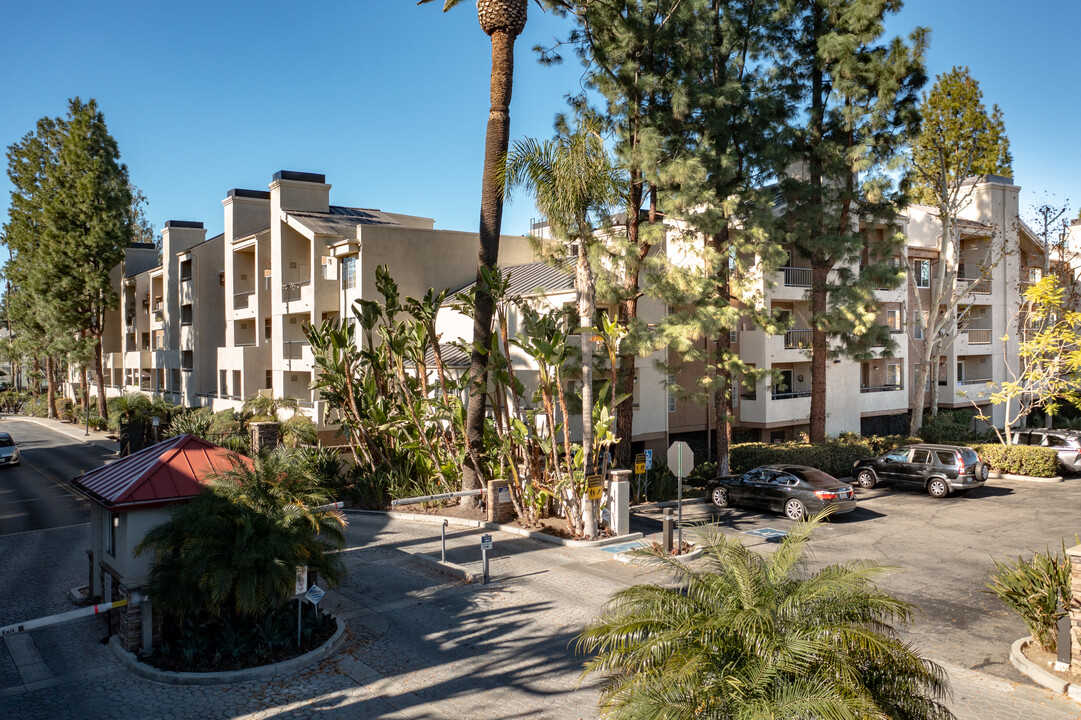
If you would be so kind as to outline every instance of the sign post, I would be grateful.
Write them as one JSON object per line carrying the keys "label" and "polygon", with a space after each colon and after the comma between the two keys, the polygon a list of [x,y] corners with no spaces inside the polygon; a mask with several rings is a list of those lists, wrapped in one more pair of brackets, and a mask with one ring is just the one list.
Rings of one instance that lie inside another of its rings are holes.
{"label": "sign post", "polygon": [[694,460],[693,453],[687,443],[683,441],[675,441],[670,447],[667,454],[668,468],[675,473],[677,478],[678,538],[678,548],[677,553],[682,551],[682,494],[683,480],[694,467]]}
{"label": "sign post", "polygon": [[636,477],[638,490],[638,495],[645,499],[646,493],[648,489],[648,482],[646,473],[650,466],[650,462],[651,454],[647,453],[641,453],[636,455],[634,472]]}
{"label": "sign post", "polygon": [[300,647],[301,643],[301,621],[302,597],[307,589],[307,576],[308,570],[306,566],[297,566],[296,570],[295,587],[294,591],[297,601],[298,614],[297,615],[297,646]]}
{"label": "sign post", "polygon": [[482,563],[483,577],[483,584],[488,584],[490,581],[489,568],[488,551],[493,548],[492,537],[490,534],[485,534],[481,536]]}

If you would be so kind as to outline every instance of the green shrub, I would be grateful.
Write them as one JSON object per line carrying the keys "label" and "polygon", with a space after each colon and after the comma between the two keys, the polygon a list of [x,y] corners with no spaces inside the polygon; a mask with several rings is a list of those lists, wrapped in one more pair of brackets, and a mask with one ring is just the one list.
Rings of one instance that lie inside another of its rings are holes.
{"label": "green shrub", "polygon": [[1065,555],[1065,547],[1063,543],[1063,556],[1035,553],[1029,562],[1020,557],[1015,563],[993,560],[996,570],[987,586],[995,594],[1020,615],[1032,636],[1041,647],[1053,654],[1057,651],[1057,620],[1066,613],[1063,608],[1069,607],[1071,596],[1070,564]]}
{"label": "green shrub", "polygon": [[982,444],[973,446],[983,460],[996,472],[1037,477],[1054,477],[1058,474],[1059,466],[1057,453],[1054,448],[1020,445],[1005,445],[996,443],[994,444]]}
{"label": "green shrub", "polygon": [[194,409],[177,415],[173,418],[164,436],[171,437],[187,434],[203,439],[208,439],[213,419],[209,410],[203,409]]}
{"label": "green shrub", "polygon": [[962,410],[943,411],[934,416],[926,415],[920,430],[920,435],[923,441],[929,443],[961,444],[972,441],[975,436],[972,430],[973,416],[972,411]]}

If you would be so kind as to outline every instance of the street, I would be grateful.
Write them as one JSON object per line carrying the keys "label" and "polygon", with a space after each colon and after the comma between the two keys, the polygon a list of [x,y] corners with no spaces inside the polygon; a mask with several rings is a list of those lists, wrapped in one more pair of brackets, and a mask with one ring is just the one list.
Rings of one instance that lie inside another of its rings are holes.
{"label": "street", "polygon": [[[575,654],[574,639],[612,593],[633,583],[664,580],[646,566],[617,562],[608,550],[564,548],[495,531],[491,565],[493,585],[463,584],[412,558],[417,553],[439,556],[439,525],[397,520],[378,514],[350,513],[345,558],[349,573],[341,586],[329,592],[323,604],[348,622],[350,638],[338,655],[291,677],[216,686],[171,686],[143,680],[124,669],[101,642],[107,631],[101,618],[91,618],[33,632],[19,641],[32,643],[47,668],[32,676],[11,660],[11,636],[0,647],[0,718],[92,719],[119,716],[178,718],[331,717],[366,718],[546,718],[564,720],[596,717],[597,687],[591,679],[581,682],[582,656]],[[1025,634],[1022,623],[983,589],[992,555],[1002,558],[1071,542],[1081,523],[1078,512],[1081,481],[1055,485],[991,486],[966,497],[939,501],[918,493],[880,489],[861,492],[858,510],[823,527],[813,541],[814,565],[864,558],[895,566],[879,584],[922,610],[905,635],[949,672],[954,691],[950,705],[960,719],[1077,720],[1081,707],[1036,687],[1013,670],[1007,659],[1010,642]],[[41,516],[38,529],[0,534],[0,573],[13,580],[13,590],[0,594],[0,625],[70,609],[66,590],[86,582],[88,525],[79,522],[79,503],[62,514]],[[87,463],[104,461],[108,453],[28,423],[3,422],[34,462],[58,479]],[[684,507],[688,523],[717,522],[731,534],[766,527],[784,530],[792,524],[782,517],[698,504]],[[448,559],[475,570],[479,565],[479,530],[451,526],[448,532]],[[51,484],[25,461],[23,467],[0,472],[5,494]],[[634,515],[635,528],[651,533],[660,530],[661,510]],[[766,553],[777,545],[742,533],[739,537]],[[55,486],[51,501],[62,507],[73,499]]]}

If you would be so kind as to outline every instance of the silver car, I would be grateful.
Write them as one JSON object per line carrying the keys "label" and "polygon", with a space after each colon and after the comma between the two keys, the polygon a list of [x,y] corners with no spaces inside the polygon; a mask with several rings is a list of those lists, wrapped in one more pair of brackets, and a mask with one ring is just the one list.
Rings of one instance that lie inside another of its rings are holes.
{"label": "silver car", "polygon": [[15,442],[8,432],[0,432],[0,465],[20,465],[21,461],[19,450]]}
{"label": "silver car", "polygon": [[1021,445],[1034,445],[1055,448],[1060,464],[1068,470],[1073,471],[1081,471],[1081,435],[1077,431],[1053,429],[1031,428],[1014,432],[1014,444]]}

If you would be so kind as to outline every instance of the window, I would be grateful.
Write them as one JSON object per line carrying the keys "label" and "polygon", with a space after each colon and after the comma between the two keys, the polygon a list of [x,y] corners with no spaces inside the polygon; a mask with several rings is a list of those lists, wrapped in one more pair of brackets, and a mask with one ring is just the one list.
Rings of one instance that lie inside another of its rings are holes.
{"label": "window", "polygon": [[907,462],[909,451],[906,449],[899,449],[891,452],[886,455],[886,460],[889,462]]}
{"label": "window", "polygon": [[954,466],[956,463],[956,456],[953,452],[947,451],[936,451],[936,456],[938,460],[939,464],[946,466]]}
{"label": "window", "polygon": [[264,318],[264,338],[267,342],[271,341],[272,337],[272,318]]}
{"label": "window", "polygon": [[1044,445],[1048,447],[1068,447],[1068,443],[1061,438],[1049,435],[1045,435]]}
{"label": "window", "polygon": [[898,362],[889,362],[886,367],[886,385],[892,387],[899,387],[902,385],[901,370],[901,364]]}
{"label": "window", "polygon": [[[965,363],[962,361],[957,361],[957,376],[956,378],[957,382],[963,382],[965,379]],[[941,375],[941,369],[940,372]]]}
{"label": "window", "polygon": [[916,280],[916,286],[919,288],[930,288],[930,260],[914,260],[914,276]]}
{"label": "window", "polygon": [[354,289],[357,287],[356,282],[356,262],[357,260],[355,256],[348,256],[342,260],[342,280],[344,289]]}
{"label": "window", "polygon": [[676,380],[675,375],[667,375],[667,392],[668,412],[672,413],[676,412],[677,401],[676,394]]}
{"label": "window", "polygon": [[108,531],[106,553],[116,558],[117,540],[117,532],[119,524],[119,514],[111,514]]}
{"label": "window", "polygon": [[1039,282],[1042,278],[1042,267],[1029,267],[1028,270],[1028,283],[1035,283]]}
{"label": "window", "polygon": [[914,339],[920,340],[924,338],[924,329],[926,325],[927,317],[926,312],[921,315],[918,311],[913,310],[913,335]]}
{"label": "window", "polygon": [[930,452],[927,450],[918,449],[913,451],[911,462],[914,463],[926,464],[930,462]]}
{"label": "window", "polygon": [[903,327],[901,311],[898,307],[897,309],[888,309],[886,312],[886,323],[891,333],[898,333],[903,332]]}

